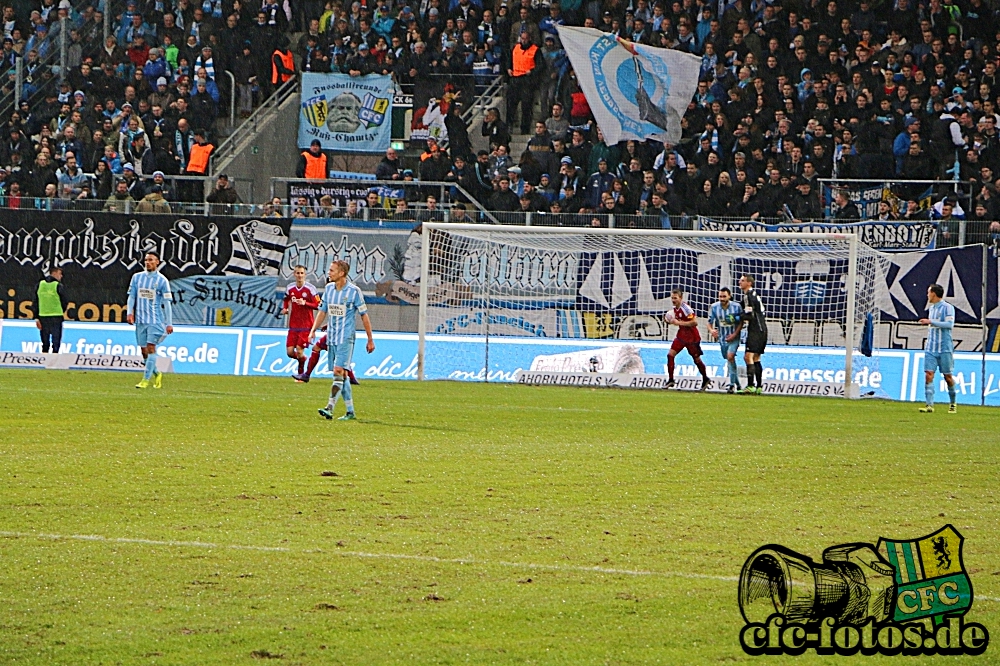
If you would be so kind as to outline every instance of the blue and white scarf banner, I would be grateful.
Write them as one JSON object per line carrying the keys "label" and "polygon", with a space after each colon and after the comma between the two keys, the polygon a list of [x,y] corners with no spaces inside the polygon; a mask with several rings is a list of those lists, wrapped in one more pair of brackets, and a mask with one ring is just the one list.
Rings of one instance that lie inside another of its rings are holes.
{"label": "blue and white scarf banner", "polygon": [[247,326],[261,328],[285,326],[285,318],[281,313],[283,295],[277,291],[278,277],[238,276],[211,276],[207,275],[173,280],[171,286],[174,297],[173,313],[174,323],[182,325],[231,326]]}
{"label": "blue and white scarf banner", "polygon": [[936,241],[937,223],[931,220],[915,221],[889,221],[871,220],[849,223],[841,223],[767,224],[751,220],[719,220],[698,216],[696,229],[707,231],[723,231],[735,233],[756,232],[844,233],[857,234],[862,242],[874,249],[888,251],[934,249]]}
{"label": "blue and white scarf banner", "polygon": [[354,152],[382,152],[389,148],[391,137],[391,118],[394,87],[390,75],[373,75],[354,77],[344,74],[302,73],[302,87],[299,120],[298,144],[300,148],[308,148],[314,139],[318,139],[323,149]]}
{"label": "blue and white scarf banner", "polygon": [[593,28],[558,26],[559,35],[590,107],[608,145],[612,145],[624,140],[644,140],[650,138],[673,144],[679,143],[681,135],[681,120],[696,90],[700,71],[700,58],[680,51],[652,47],[627,41]]}

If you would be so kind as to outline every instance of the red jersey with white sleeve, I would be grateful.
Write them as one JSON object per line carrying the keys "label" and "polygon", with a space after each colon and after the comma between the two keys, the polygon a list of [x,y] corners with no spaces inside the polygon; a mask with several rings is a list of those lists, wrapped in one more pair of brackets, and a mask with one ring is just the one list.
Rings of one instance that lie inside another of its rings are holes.
{"label": "red jersey with white sleeve", "polygon": [[[320,302],[319,293],[315,287],[307,282],[301,288],[292,283],[287,286],[283,300],[283,308],[289,310],[289,332],[309,332],[314,322],[314,316]],[[297,299],[305,302],[303,304],[297,303]]]}
{"label": "red jersey with white sleeve", "polygon": [[[700,333],[697,326],[679,326],[677,332],[676,339],[684,343],[697,343],[701,342]],[[694,321],[696,316],[692,308],[684,301],[680,306],[673,308],[673,313],[676,323]]]}

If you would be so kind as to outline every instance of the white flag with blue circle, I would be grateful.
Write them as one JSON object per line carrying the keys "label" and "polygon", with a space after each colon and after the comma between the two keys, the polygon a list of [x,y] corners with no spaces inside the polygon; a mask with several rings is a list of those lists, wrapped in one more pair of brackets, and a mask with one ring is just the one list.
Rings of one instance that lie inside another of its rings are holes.
{"label": "white flag with blue circle", "polygon": [[627,41],[593,28],[558,26],[559,36],[571,62],[583,92],[607,143],[611,145],[623,140],[643,140],[650,138],[673,144],[679,143],[681,135],[681,120],[697,88],[701,59],[680,51],[652,47]]}

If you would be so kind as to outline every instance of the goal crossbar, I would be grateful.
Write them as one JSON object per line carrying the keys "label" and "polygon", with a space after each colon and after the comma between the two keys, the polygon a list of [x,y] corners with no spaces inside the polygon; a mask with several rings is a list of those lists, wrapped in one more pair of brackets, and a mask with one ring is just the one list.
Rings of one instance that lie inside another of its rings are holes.
{"label": "goal crossbar", "polygon": [[442,222],[425,222],[422,227],[433,230],[460,232],[475,232],[476,235],[497,233],[543,235],[578,235],[582,233],[591,236],[639,236],[693,238],[717,238],[726,240],[753,239],[765,240],[769,239],[790,241],[807,240],[848,241],[857,235],[844,233],[754,232],[740,232],[737,239],[731,231],[698,231],[678,230],[614,229],[579,227],[528,227],[509,225],[457,224]]}

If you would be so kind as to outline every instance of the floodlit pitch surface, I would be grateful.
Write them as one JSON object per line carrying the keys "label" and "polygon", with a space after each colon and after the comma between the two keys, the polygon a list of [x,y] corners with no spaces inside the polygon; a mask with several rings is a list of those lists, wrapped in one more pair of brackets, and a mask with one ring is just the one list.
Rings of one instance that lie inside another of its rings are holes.
{"label": "floodlit pitch surface", "polygon": [[[976,600],[969,616],[1000,636],[999,410],[961,407],[959,414],[918,415],[916,404],[439,383],[365,382],[354,392],[361,420],[350,424],[319,418],[329,384],[228,377],[167,376],[163,391],[135,391],[136,374],[5,370],[0,384],[0,664],[239,664],[279,656],[287,664],[467,663],[672,664],[752,660],[740,652],[736,578],[747,555],[771,541],[818,558],[823,548],[846,542],[922,536],[950,522],[962,532]],[[843,658],[806,655],[788,663],[840,663]]]}

